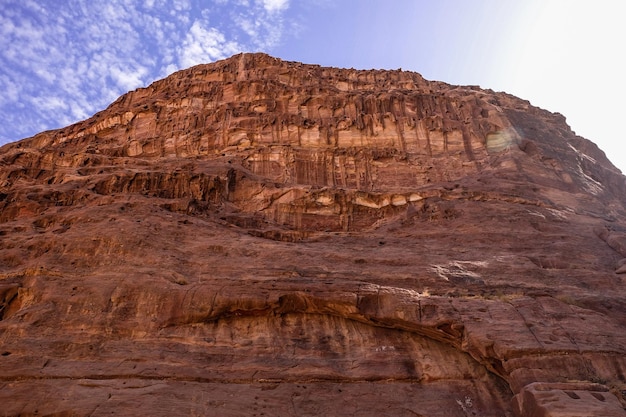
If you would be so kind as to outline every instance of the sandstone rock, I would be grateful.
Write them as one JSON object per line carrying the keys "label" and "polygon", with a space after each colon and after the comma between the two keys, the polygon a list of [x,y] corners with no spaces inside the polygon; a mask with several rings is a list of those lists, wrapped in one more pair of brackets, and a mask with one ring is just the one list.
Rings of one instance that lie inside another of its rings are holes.
{"label": "sandstone rock", "polygon": [[555,384],[533,383],[516,396],[516,404],[518,415],[531,415],[551,417],[558,416],[583,417],[620,415],[624,413],[623,407],[611,393],[607,392],[606,387],[587,383],[563,383]]}
{"label": "sandstone rock", "polygon": [[626,180],[594,144],[573,134],[561,115],[544,111],[508,94],[429,81],[411,72],[347,70],[286,62],[261,54],[243,54],[213,64],[197,66],[127,94],[87,121],[0,147],[0,402],[4,415],[324,415],[523,416],[626,415],[626,307],[622,258],[626,257]]}

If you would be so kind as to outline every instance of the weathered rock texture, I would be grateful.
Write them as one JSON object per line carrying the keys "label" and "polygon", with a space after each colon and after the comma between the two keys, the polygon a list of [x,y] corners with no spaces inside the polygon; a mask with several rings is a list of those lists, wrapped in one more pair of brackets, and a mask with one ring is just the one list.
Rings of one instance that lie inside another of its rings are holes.
{"label": "weathered rock texture", "polygon": [[626,370],[626,180],[593,143],[574,134],[561,117],[504,93],[427,81],[416,73],[397,71],[357,71],[286,62],[261,54],[244,54],[216,63],[194,67],[125,95],[89,120],[0,148],[0,416],[54,415],[367,416],[625,416]]}

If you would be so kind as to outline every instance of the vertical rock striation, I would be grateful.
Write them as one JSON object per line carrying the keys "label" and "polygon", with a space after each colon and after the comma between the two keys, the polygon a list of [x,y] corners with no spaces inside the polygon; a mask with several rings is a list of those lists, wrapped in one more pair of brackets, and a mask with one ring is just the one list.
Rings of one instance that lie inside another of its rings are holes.
{"label": "vertical rock striation", "polygon": [[562,117],[504,93],[425,80],[416,72],[336,69],[283,61],[263,54],[241,54],[223,61],[194,67],[127,94],[88,120],[0,147],[0,400],[2,415],[234,415],[626,416],[626,303],[623,283],[626,271],[626,180],[593,143],[572,133]]}

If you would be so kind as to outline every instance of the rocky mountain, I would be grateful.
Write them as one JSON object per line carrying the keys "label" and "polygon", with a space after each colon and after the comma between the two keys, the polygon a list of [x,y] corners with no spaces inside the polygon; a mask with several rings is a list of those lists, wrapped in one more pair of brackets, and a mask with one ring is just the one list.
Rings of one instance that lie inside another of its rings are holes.
{"label": "rocky mountain", "polygon": [[0,147],[0,415],[5,416],[171,416],[626,416],[626,179],[593,143],[574,134],[561,116],[504,93],[430,81],[413,72],[327,68],[284,61],[262,54],[242,54],[219,62],[193,67],[125,95],[89,120]]}

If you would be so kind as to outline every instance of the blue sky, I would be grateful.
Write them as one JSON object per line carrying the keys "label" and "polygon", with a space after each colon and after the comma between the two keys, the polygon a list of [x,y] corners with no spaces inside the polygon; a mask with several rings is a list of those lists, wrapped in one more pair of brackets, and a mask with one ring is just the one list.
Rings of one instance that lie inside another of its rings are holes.
{"label": "blue sky", "polygon": [[428,79],[457,84],[469,84],[517,95],[540,107],[564,114],[575,132],[597,143],[620,169],[626,173],[626,139],[623,126],[626,64],[622,63],[626,29],[622,0],[577,1],[573,0],[138,0],[0,0],[0,144],[20,139],[44,130],[61,127],[93,115],[127,91],[143,86],[183,68],[228,57],[239,52],[262,51],[283,59],[339,67],[415,70]]}

